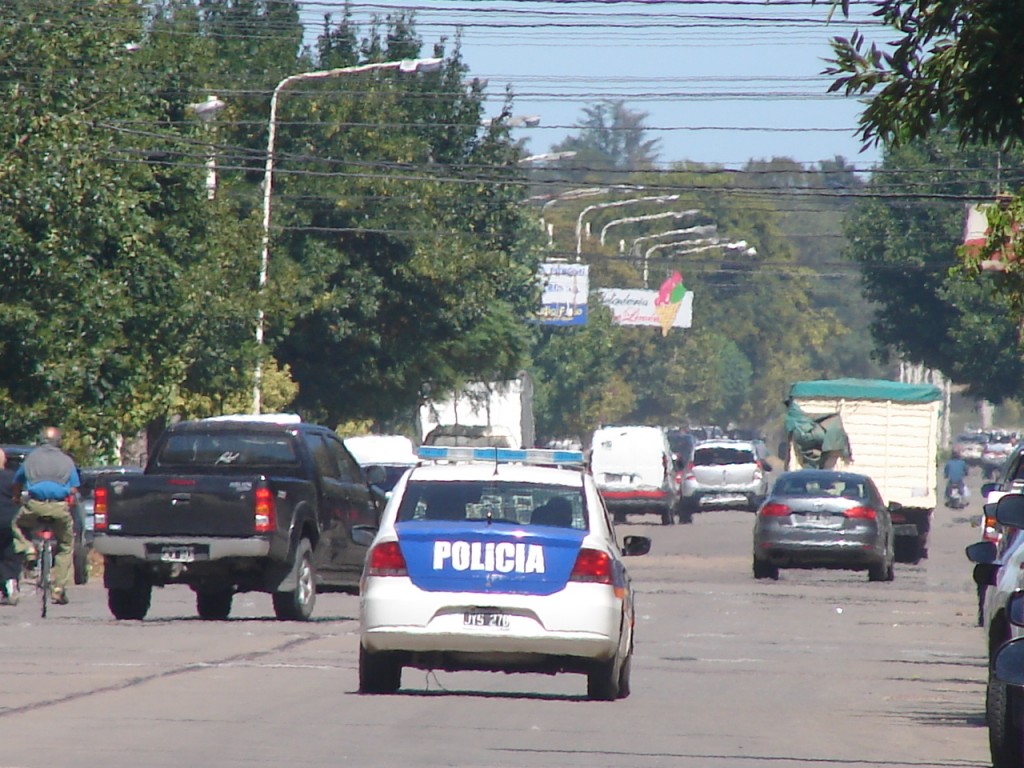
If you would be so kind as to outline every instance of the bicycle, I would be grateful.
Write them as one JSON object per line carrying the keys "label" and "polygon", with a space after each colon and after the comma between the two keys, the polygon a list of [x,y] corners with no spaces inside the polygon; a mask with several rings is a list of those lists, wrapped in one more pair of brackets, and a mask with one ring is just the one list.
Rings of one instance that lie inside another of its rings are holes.
{"label": "bicycle", "polygon": [[[58,544],[53,529],[47,521],[39,521],[32,530],[31,540],[36,551],[36,566],[37,574],[34,580],[36,586],[41,595],[41,617],[46,619],[52,590],[52,571]],[[25,581],[33,581],[30,575],[31,571],[26,568]]]}

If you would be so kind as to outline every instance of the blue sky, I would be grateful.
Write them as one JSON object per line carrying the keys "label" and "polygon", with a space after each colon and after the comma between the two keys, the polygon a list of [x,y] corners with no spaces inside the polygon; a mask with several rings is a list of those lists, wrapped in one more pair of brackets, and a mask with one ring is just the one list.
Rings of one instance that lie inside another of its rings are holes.
{"label": "blue sky", "polygon": [[[855,27],[838,14],[828,23],[829,2],[735,0],[723,4],[700,0],[639,0],[635,2],[545,2],[541,0],[423,0],[415,4],[384,1],[351,4],[357,22],[404,8],[413,8],[427,56],[434,41],[461,32],[463,56],[471,75],[487,79],[491,114],[499,112],[506,85],[514,91],[514,114],[540,116],[540,126],[516,129],[531,153],[542,153],[574,131],[585,107],[606,99],[622,99],[631,111],[646,112],[650,138],[660,139],[660,160],[715,163],[735,168],[748,160],[783,156],[808,164],[841,156],[864,172],[880,162],[877,148],[863,153],[854,132],[862,105],[853,99],[826,93],[830,78],[821,74],[831,53],[828,41],[833,36],[849,36]],[[325,12],[340,16],[343,2],[304,2],[306,24],[314,35]],[[853,4],[855,23],[871,37],[877,37],[866,7]]]}

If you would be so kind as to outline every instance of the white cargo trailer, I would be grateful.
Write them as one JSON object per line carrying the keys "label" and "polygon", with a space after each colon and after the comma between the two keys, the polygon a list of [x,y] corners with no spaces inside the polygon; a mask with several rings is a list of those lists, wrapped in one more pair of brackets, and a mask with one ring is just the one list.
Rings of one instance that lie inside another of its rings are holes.
{"label": "white cargo trailer", "polygon": [[829,416],[838,415],[848,442],[849,451],[827,452],[820,460],[825,466],[841,470],[846,469],[872,477],[886,502],[898,502],[903,507],[892,514],[897,536],[897,554],[900,560],[914,562],[927,556],[927,538],[937,499],[939,434],[943,398],[940,388],[929,384],[911,384],[885,380],[847,378],[798,382],[792,385],[789,395],[790,415],[787,419],[788,454],[785,468],[795,469],[807,466],[814,453],[800,450],[792,419],[793,404],[814,420],[825,422]]}

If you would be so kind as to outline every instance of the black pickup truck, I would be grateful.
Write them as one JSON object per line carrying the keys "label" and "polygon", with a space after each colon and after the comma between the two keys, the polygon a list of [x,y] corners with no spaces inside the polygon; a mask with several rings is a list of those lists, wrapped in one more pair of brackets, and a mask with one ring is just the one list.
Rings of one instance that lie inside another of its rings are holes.
{"label": "black pickup truck", "polygon": [[154,446],[143,474],[100,477],[94,490],[95,549],[105,556],[104,581],[112,614],[119,619],[143,619],[149,610],[153,585],[186,584],[195,591],[198,615],[205,619],[227,619],[235,592],[270,592],[275,614],[279,619],[308,620],[313,614],[317,591],[357,591],[367,542],[377,527],[385,496],[376,484],[383,481],[385,471],[377,467],[360,468],[334,431],[290,417],[223,417],[178,423],[168,428]]}

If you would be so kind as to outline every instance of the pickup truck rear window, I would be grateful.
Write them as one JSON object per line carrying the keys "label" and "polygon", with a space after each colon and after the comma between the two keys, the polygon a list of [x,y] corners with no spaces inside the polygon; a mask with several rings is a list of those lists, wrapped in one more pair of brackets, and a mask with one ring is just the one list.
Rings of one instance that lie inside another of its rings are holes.
{"label": "pickup truck rear window", "polygon": [[293,444],[288,437],[272,435],[230,434],[181,434],[168,436],[154,460],[157,466],[189,469],[245,467],[291,467],[299,464]]}

